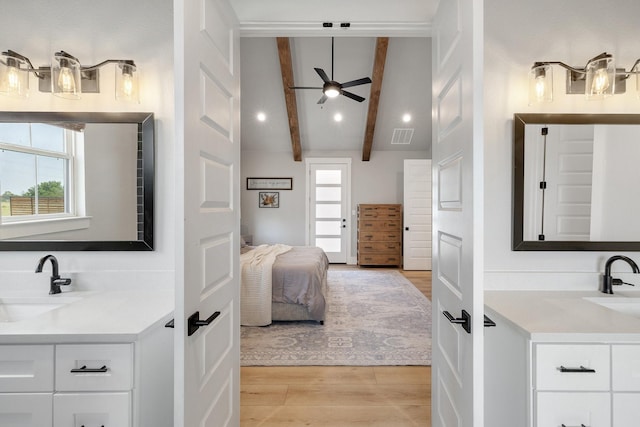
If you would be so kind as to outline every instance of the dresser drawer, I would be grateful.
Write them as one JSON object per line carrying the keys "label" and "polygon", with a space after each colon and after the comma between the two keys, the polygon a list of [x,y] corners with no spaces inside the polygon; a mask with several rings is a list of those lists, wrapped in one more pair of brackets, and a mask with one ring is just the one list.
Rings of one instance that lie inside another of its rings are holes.
{"label": "dresser drawer", "polygon": [[51,413],[52,407],[52,393],[4,393],[0,395],[0,426],[7,427],[52,427]]}
{"label": "dresser drawer", "polygon": [[401,224],[400,220],[359,220],[359,231],[371,231],[394,230],[398,230],[401,228]]}
{"label": "dresser drawer", "polygon": [[380,232],[372,231],[367,231],[365,232],[359,232],[358,236],[360,242],[377,241],[388,242],[386,241],[397,242],[401,241],[401,231],[384,231]]}
{"label": "dresser drawer", "polygon": [[402,214],[401,210],[399,206],[396,207],[370,207],[360,208],[359,213],[359,219],[402,219]]}
{"label": "dresser drawer", "polygon": [[373,254],[364,254],[360,253],[358,259],[359,265],[400,265],[400,255],[384,254],[375,255]]}
{"label": "dresser drawer", "polygon": [[609,373],[610,361],[608,345],[559,345],[545,344],[536,346],[535,373],[535,389],[540,390],[609,390],[610,377]]}
{"label": "dresser drawer", "polygon": [[640,345],[612,345],[612,386],[614,391],[640,391]]}
{"label": "dresser drawer", "polygon": [[85,345],[56,345],[56,366],[55,371],[56,391],[122,391],[131,389],[133,382],[133,344],[89,344]]}
{"label": "dresser drawer", "polygon": [[401,250],[401,244],[398,242],[372,242],[366,241],[359,244],[358,248],[362,253],[366,252],[371,253],[390,252],[394,254]]}
{"label": "dresser drawer", "polygon": [[54,345],[2,345],[0,348],[0,392],[24,392],[53,391],[54,353]]}
{"label": "dresser drawer", "polygon": [[609,393],[604,392],[570,393],[548,392],[538,392],[536,395],[536,421],[534,425],[537,427],[558,427],[562,425],[568,426],[611,427],[611,398]]}
{"label": "dresser drawer", "polygon": [[119,393],[58,393],[54,394],[53,427],[71,427],[82,426],[91,427],[95,426],[114,427],[131,427],[131,396],[129,392],[121,392]]}

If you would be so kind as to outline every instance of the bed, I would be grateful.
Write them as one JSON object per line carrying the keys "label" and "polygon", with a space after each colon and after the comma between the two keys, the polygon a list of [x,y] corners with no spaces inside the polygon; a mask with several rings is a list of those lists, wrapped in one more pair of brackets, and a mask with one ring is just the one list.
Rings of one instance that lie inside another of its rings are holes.
{"label": "bed", "polygon": [[262,245],[255,247],[243,247],[240,259],[241,275],[241,326],[266,326],[275,321],[290,321],[313,320],[322,324],[325,318],[328,260],[323,250],[317,247],[299,246],[278,245]]}

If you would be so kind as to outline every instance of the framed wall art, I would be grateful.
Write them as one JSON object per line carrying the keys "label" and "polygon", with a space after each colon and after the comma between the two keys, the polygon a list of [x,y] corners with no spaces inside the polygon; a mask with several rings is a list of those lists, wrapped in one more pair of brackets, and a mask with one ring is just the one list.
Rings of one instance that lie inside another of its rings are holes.
{"label": "framed wall art", "polygon": [[279,208],[279,192],[259,192],[259,208]]}
{"label": "framed wall art", "polygon": [[246,190],[292,190],[292,178],[267,178],[247,177]]}

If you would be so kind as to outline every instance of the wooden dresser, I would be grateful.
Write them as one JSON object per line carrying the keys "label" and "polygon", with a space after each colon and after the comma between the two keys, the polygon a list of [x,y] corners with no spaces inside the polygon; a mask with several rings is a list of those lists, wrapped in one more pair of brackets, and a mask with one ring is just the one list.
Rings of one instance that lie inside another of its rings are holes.
{"label": "wooden dresser", "polygon": [[402,262],[402,204],[358,204],[358,265],[383,266],[401,266]]}

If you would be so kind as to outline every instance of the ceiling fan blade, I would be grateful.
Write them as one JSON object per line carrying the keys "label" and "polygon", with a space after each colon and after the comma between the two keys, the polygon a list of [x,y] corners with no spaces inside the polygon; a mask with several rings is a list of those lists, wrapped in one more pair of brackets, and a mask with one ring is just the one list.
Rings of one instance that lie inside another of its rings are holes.
{"label": "ceiling fan blade", "polygon": [[289,89],[313,89],[320,90],[324,88],[320,87],[289,87]]}
{"label": "ceiling fan blade", "polygon": [[354,80],[341,84],[341,88],[346,88],[364,84],[370,83],[372,82],[370,78],[369,77],[365,77],[360,79]]}
{"label": "ceiling fan blade", "polygon": [[328,98],[324,93],[321,98],[318,100],[317,104],[324,104],[325,102]]}
{"label": "ceiling fan blade", "polygon": [[347,91],[342,90],[341,93],[341,94],[358,102],[362,102],[366,99],[365,98]]}
{"label": "ceiling fan blade", "polygon": [[329,77],[327,75],[323,69],[319,68],[314,68],[314,69],[322,79],[325,83],[330,81]]}

